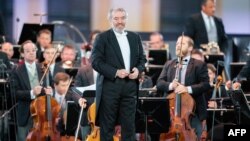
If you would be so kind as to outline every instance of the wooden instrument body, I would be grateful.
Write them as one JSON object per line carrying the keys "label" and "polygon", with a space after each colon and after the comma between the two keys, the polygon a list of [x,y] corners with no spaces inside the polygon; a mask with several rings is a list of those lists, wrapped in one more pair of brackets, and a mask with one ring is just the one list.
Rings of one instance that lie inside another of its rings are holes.
{"label": "wooden instrument body", "polygon": [[27,137],[27,141],[60,141],[60,133],[57,131],[56,126],[56,118],[57,118],[60,111],[60,106],[55,99],[48,95],[44,96],[41,96],[37,98],[31,103],[30,108],[31,115],[33,119],[33,127],[29,133]]}
{"label": "wooden instrument body", "polygon": [[[171,121],[171,125],[168,133],[164,133],[160,135],[160,141],[177,141],[178,138],[178,141],[197,141],[197,135],[196,135],[194,130],[191,126],[190,124],[190,120],[193,114],[195,108],[195,102],[191,95],[187,93],[178,94],[172,93],[167,97],[169,99],[170,113]],[[180,110],[177,114],[176,111],[176,102],[179,102]]]}

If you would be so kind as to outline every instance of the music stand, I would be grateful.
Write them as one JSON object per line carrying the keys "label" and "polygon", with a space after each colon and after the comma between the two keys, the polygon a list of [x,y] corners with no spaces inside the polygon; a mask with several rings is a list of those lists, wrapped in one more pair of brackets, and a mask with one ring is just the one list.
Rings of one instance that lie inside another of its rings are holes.
{"label": "music stand", "polygon": [[[249,124],[250,114],[250,110],[249,106],[247,102],[247,98],[245,96],[243,91],[241,90],[235,90],[230,92],[229,93],[229,94],[232,100],[232,102],[238,115],[238,124],[242,124],[241,123],[245,124]],[[244,117],[240,116],[243,115],[244,115]],[[241,122],[242,120],[243,118],[243,122]]]}
{"label": "music stand", "polygon": [[36,43],[37,39],[36,41],[37,34],[38,34],[40,30],[45,29],[46,29],[50,30],[52,35],[51,37],[53,37],[54,29],[54,25],[52,24],[45,24],[39,25],[41,24],[35,24],[25,23],[23,26],[20,37],[18,43],[19,45],[26,41],[26,40],[30,40],[35,43]]}
{"label": "music stand", "polygon": [[168,132],[170,124],[170,120],[169,105],[168,99],[165,98],[167,97],[139,97],[138,101],[138,105],[137,107],[135,124],[136,126],[136,133],[145,133],[145,139],[147,139],[148,133],[157,133],[155,134],[161,133]]}
{"label": "music stand", "polygon": [[78,68],[74,67],[72,68],[64,68],[65,72],[71,77],[75,78],[76,75],[78,71]]}
{"label": "music stand", "polygon": [[[73,136],[75,135],[75,131],[76,131],[79,118],[80,110],[80,106],[79,108],[78,103],[76,103],[73,101],[67,101],[67,114],[66,119],[65,130],[67,135],[71,135]],[[93,90],[87,90],[83,92],[82,97],[86,99],[87,101],[87,105],[91,106],[90,105],[94,102],[95,95],[95,91]],[[84,120],[83,117],[82,120]],[[82,113],[85,114],[87,113]]]}

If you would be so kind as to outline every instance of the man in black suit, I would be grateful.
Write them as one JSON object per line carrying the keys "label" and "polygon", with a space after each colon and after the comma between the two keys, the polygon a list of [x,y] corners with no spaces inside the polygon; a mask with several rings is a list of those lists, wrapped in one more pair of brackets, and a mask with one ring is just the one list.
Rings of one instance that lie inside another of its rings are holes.
{"label": "man in black suit", "polygon": [[24,63],[17,67],[13,74],[14,83],[14,87],[16,91],[15,95],[17,100],[18,105],[17,108],[17,123],[18,133],[17,140],[20,141],[25,141],[28,134],[29,130],[32,126],[32,121],[30,111],[30,105],[33,100],[38,96],[42,94],[42,90],[43,90],[45,94],[52,94],[52,89],[49,85],[47,86],[45,79],[42,87],[39,82],[41,80],[42,74],[40,66],[36,62],[36,53],[37,49],[35,44],[34,43],[30,41],[25,41],[21,46],[20,50],[21,54],[24,58]]}
{"label": "man in black suit", "polygon": [[193,15],[187,20],[184,31],[185,31],[185,34],[193,39],[195,45],[194,47],[199,49],[201,44],[207,44],[210,42],[217,42],[221,50],[221,51],[225,53],[225,49],[226,51],[228,45],[227,38],[222,20],[218,17],[214,16],[216,7],[215,4],[216,4],[216,0],[204,0],[202,1],[201,10],[202,8],[201,13],[198,13]]}
{"label": "man in black suit", "polygon": [[109,11],[108,18],[112,28],[104,32],[99,34],[96,38],[93,49],[91,57],[92,61],[92,66],[99,74],[97,78],[96,88],[97,120],[97,125],[101,125],[100,126],[101,141],[109,141],[113,140],[114,129],[116,122],[118,118],[121,126],[121,137],[123,141],[135,141],[135,122],[136,102],[136,98],[138,91],[138,75],[145,69],[145,65],[146,61],[141,41],[139,35],[133,32],[127,31],[125,29],[127,18],[127,12],[122,8],[118,8],[116,9],[112,9]]}
{"label": "man in black suit", "polygon": [[0,52],[0,61],[4,62],[2,63],[6,65],[3,67],[6,67],[6,69],[10,69],[11,67],[10,62],[8,58],[7,54],[1,51]]}
{"label": "man in black suit", "polygon": [[[205,91],[209,89],[209,80],[208,76],[207,67],[205,63],[199,60],[191,58],[191,52],[193,48],[193,43],[192,39],[187,36],[182,36],[178,38],[176,45],[176,54],[178,57],[178,59],[170,60],[165,64],[157,82],[157,89],[164,92],[168,94],[172,93],[172,92],[181,94],[184,93],[189,93],[195,101],[196,105],[195,117],[193,117],[191,123],[192,127],[196,129],[196,134],[199,139],[206,138],[207,133],[206,130],[206,121],[207,115],[205,98],[203,94]],[[175,69],[180,68],[180,73]],[[183,62],[179,63],[181,59]]]}
{"label": "man in black suit", "polygon": [[37,36],[37,58],[40,63],[44,61],[43,53],[45,49],[51,47],[52,35],[51,31],[47,29],[44,29],[40,30]]}

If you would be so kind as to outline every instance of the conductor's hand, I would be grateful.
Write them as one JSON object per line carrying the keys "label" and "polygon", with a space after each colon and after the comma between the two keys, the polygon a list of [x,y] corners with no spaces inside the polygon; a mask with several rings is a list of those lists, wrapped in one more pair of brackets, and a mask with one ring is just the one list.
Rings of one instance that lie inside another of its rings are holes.
{"label": "conductor's hand", "polygon": [[119,69],[118,71],[117,69],[116,76],[116,77],[123,78],[127,77],[129,74],[129,72],[124,69]]}
{"label": "conductor's hand", "polygon": [[137,79],[139,74],[139,70],[138,69],[134,67],[132,70],[132,71],[129,75],[129,79]]}
{"label": "conductor's hand", "polygon": [[185,87],[185,86],[180,84],[180,85],[177,86],[175,90],[175,93],[179,94],[182,93],[187,93],[188,91],[187,87]]}
{"label": "conductor's hand", "polygon": [[42,88],[42,86],[35,86],[33,89],[33,94],[36,96],[40,94],[41,94]]}
{"label": "conductor's hand", "polygon": [[49,86],[45,88],[44,87],[45,94],[48,95],[52,95],[53,91],[51,87]]}
{"label": "conductor's hand", "polygon": [[84,108],[86,108],[86,104],[87,100],[83,98],[80,98],[78,101],[79,105]]}

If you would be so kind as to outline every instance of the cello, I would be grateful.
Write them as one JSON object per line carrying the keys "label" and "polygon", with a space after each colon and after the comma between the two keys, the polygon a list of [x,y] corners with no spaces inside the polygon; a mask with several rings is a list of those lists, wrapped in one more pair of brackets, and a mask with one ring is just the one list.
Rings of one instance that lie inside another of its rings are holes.
{"label": "cello", "polygon": [[[57,131],[56,126],[56,119],[60,111],[60,106],[54,98],[53,99],[51,95],[46,95],[38,97],[34,100],[31,103],[30,108],[31,116],[33,119],[33,127],[29,133],[26,139],[26,141],[60,141],[60,133]],[[43,66],[44,65],[43,69],[44,73],[40,81],[40,85],[43,86],[43,82],[45,78],[47,83],[47,86],[49,86],[49,72],[48,74],[49,67],[56,55],[56,53],[55,53],[52,60],[48,63],[44,62]]]}
{"label": "cello", "polygon": [[[191,127],[190,122],[191,117],[194,112],[195,106],[195,102],[191,95],[188,93],[177,93],[173,92],[167,96],[167,99],[169,99],[169,106],[170,110],[171,124],[168,133],[162,133],[160,136],[160,141],[198,141],[197,136],[193,128]],[[181,67],[182,57],[182,51],[180,48],[181,52],[179,56],[179,61],[176,66],[176,81],[178,81],[180,76]],[[181,47],[182,49],[182,44],[183,36],[182,34]]]}

